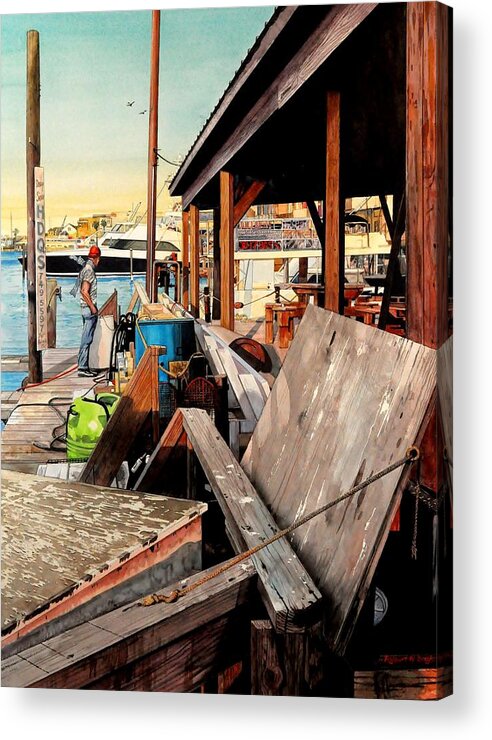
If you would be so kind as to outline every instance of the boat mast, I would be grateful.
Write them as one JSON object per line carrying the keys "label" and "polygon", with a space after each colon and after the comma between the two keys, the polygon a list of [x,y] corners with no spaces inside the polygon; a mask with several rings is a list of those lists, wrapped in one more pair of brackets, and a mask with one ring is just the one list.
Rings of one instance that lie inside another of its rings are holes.
{"label": "boat mast", "polygon": [[146,291],[152,302],[156,299],[156,288],[154,284],[155,238],[156,209],[157,163],[158,109],[159,65],[160,30],[160,10],[152,10],[152,19],[151,62],[150,89],[149,118],[148,163],[147,215],[147,257],[146,280]]}

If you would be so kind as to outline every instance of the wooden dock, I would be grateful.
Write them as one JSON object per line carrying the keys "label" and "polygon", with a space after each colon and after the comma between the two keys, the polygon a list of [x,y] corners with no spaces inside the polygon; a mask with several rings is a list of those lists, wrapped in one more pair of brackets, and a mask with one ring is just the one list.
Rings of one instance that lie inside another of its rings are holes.
{"label": "wooden dock", "polygon": [[[23,472],[36,472],[37,466],[51,459],[65,459],[66,453],[36,446],[37,444],[48,447],[54,438],[54,430],[63,425],[68,408],[74,397],[89,390],[93,384],[92,378],[78,378],[77,373],[77,348],[58,348],[46,350],[43,355],[44,380],[66,373],[58,378],[22,391],[9,391],[2,394],[2,420],[8,417],[1,435],[2,457],[2,467]],[[47,404],[56,402],[59,413]],[[64,432],[63,427],[58,433]]]}

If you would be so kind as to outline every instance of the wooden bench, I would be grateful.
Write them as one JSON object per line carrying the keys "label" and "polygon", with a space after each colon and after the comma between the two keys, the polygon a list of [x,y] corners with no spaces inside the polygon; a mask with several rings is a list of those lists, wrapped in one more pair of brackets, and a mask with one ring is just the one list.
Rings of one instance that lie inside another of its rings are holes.
{"label": "wooden bench", "polygon": [[285,349],[289,347],[289,344],[293,337],[294,331],[294,318],[302,318],[306,309],[306,303],[290,303],[292,304],[276,303],[267,303],[265,306],[265,343],[273,344],[274,339],[273,324],[276,317],[279,328],[279,347]]}

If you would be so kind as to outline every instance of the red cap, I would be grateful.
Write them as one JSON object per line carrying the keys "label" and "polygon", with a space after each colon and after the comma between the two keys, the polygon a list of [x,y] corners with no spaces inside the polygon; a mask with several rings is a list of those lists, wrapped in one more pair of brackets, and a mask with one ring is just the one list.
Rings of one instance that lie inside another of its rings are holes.
{"label": "red cap", "polygon": [[89,258],[92,257],[100,257],[101,255],[101,251],[99,247],[95,245],[94,245],[90,247],[89,254]]}

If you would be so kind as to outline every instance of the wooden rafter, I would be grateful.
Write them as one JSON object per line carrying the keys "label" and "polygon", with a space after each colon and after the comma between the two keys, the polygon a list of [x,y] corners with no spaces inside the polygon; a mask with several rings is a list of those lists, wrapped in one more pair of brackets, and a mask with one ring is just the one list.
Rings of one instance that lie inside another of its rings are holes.
{"label": "wooden rafter", "polygon": [[255,180],[246,190],[236,203],[234,206],[234,214],[233,218],[234,222],[234,226],[237,226],[240,221],[259,195],[266,185],[266,181]]}

